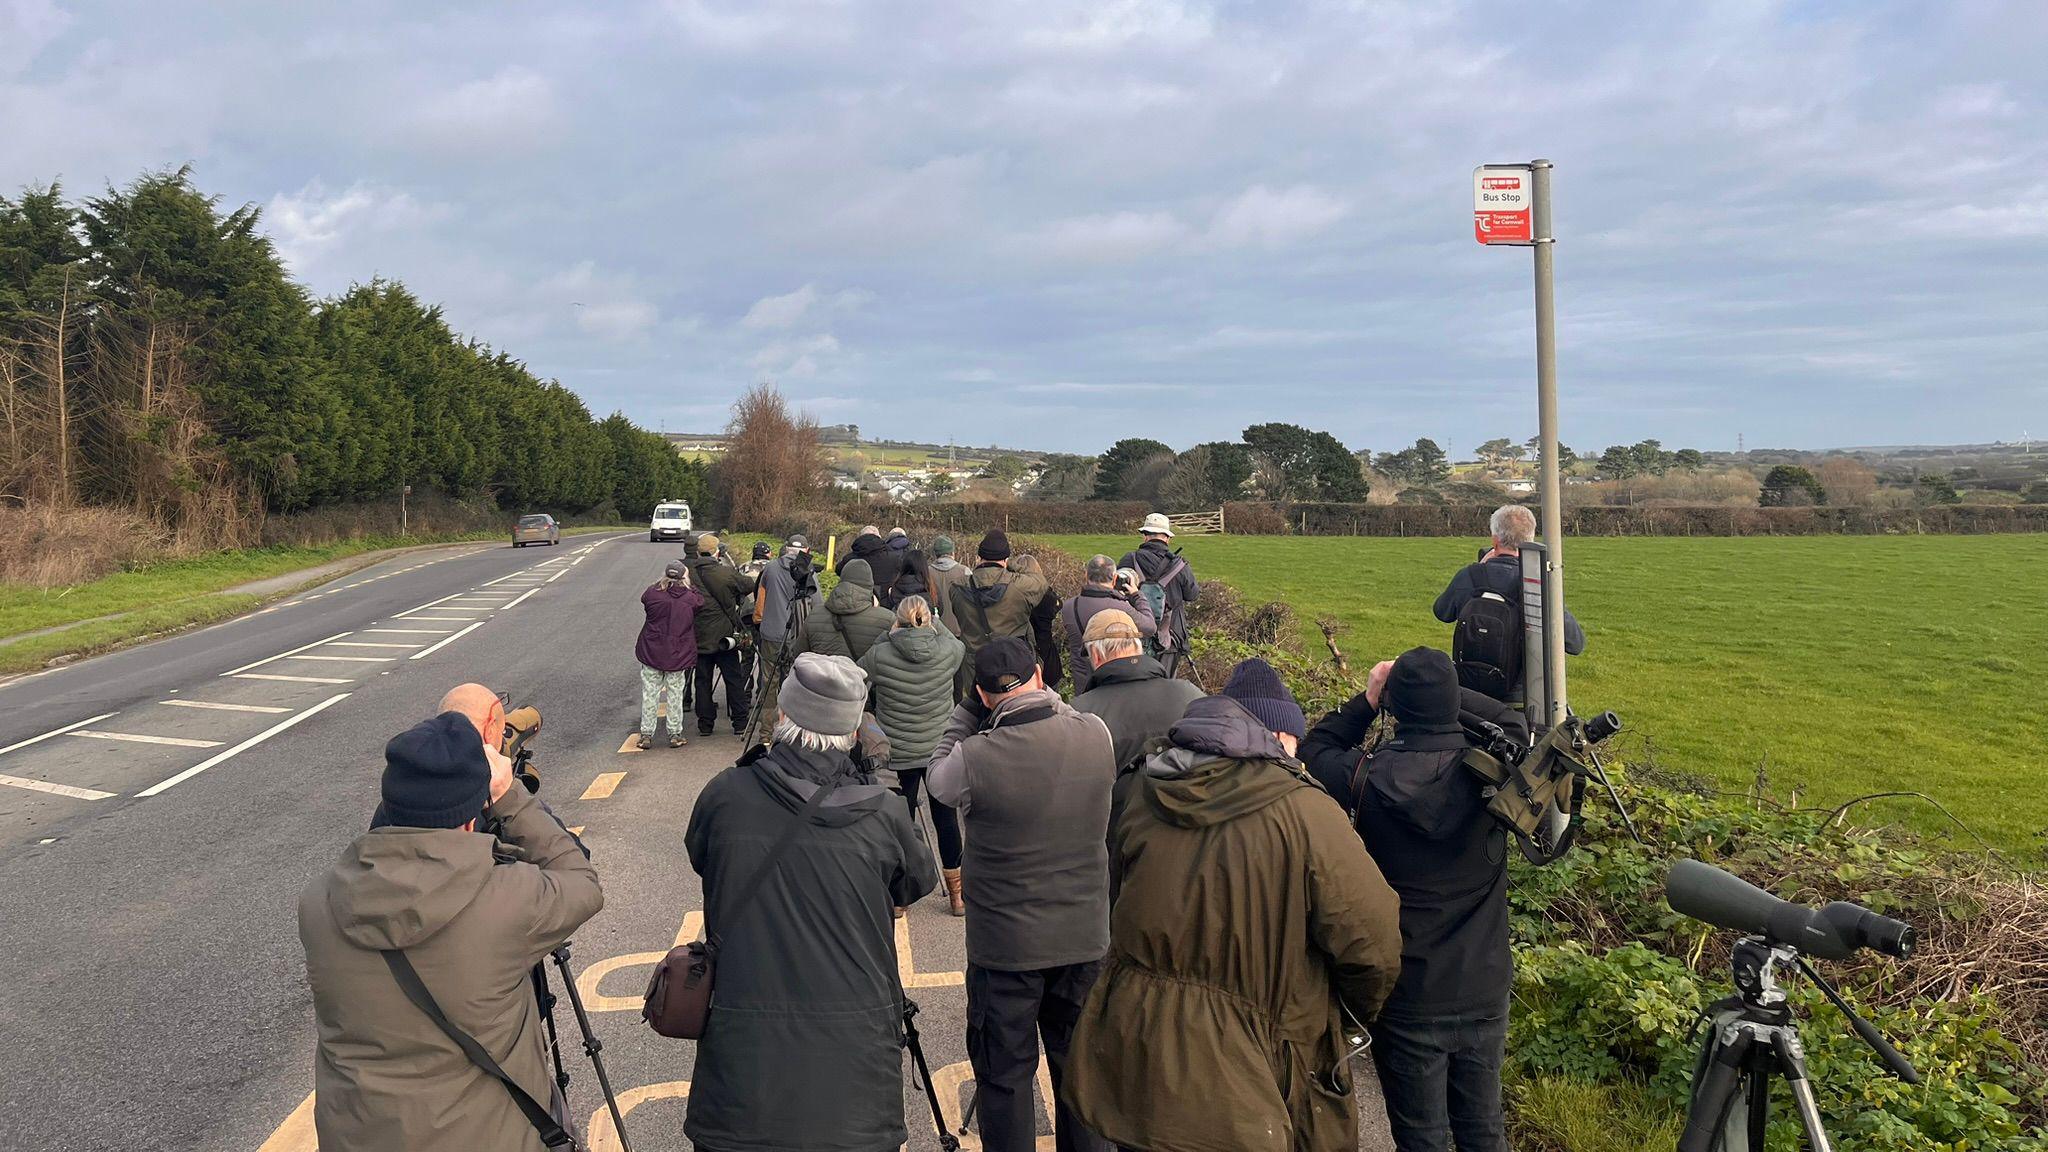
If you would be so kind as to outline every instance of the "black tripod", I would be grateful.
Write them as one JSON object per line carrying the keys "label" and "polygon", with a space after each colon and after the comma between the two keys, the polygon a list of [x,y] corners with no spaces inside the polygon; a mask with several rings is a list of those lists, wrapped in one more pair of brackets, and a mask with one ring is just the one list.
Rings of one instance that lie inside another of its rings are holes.
{"label": "black tripod", "polygon": [[961,1147],[960,1141],[949,1131],[941,1109],[941,1103],[913,1020],[921,1008],[905,994],[902,998],[903,1010],[902,1017],[903,1043],[911,1055],[918,1075],[922,1082],[932,1114],[942,1152],[957,1152]]}
{"label": "black tripod", "polygon": [[[609,1109],[622,1152],[631,1152],[621,1114],[601,1056],[602,1042],[595,1035],[569,966],[571,945],[566,943],[551,952],[550,956],[558,968],[584,1042],[584,1051],[592,1063],[598,1083]],[[559,1093],[566,1107],[570,1080],[559,1043],[554,1013],[556,998],[549,985],[545,962],[535,964],[531,976],[547,1031]]]}
{"label": "black tripod", "polygon": [[1910,1063],[1843,1000],[1837,991],[1790,946],[1773,946],[1760,937],[1746,937],[1736,944],[1731,964],[1738,995],[1715,1005],[1708,1019],[1711,1028],[1695,1068],[1694,1087],[1685,1128],[1678,1144],[1678,1152],[1760,1152],[1765,1146],[1772,1079],[1785,1080],[1807,1140],[1814,1152],[1833,1152],[1807,1074],[1804,1049],[1784,993],[1776,981],[1778,966],[1795,963],[1849,1020],[1859,1036],[1877,1052],[1893,1073],[1910,1084],[1919,1080]]}
{"label": "black tripod", "polygon": [[771,735],[777,718],[768,716],[760,705],[766,697],[768,686],[775,685],[777,692],[797,657],[796,643],[806,628],[810,604],[809,597],[800,596],[791,602],[791,616],[787,640],[782,644],[772,665],[757,659],[755,663],[759,671],[759,683],[752,695],[753,713],[743,741],[748,749],[761,742],[764,728]]}

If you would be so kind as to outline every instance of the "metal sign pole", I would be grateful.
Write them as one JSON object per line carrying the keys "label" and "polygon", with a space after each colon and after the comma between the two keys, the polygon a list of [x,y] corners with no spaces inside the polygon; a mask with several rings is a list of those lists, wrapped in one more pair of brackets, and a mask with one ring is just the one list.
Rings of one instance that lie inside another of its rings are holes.
{"label": "metal sign pole", "polygon": [[1564,722],[1567,706],[1563,616],[1564,608],[1561,497],[1559,458],[1554,301],[1553,296],[1554,252],[1550,199],[1552,163],[1542,158],[1530,162],[1534,261],[1534,282],[1539,404],[1541,530],[1549,579],[1545,583],[1543,605],[1544,665],[1550,705],[1549,725],[1554,727]]}

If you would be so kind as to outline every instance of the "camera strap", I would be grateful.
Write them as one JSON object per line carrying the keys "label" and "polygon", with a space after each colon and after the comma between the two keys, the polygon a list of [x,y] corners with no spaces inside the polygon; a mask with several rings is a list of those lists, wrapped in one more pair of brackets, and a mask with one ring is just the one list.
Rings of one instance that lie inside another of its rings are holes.
{"label": "camera strap", "polygon": [[578,1146],[572,1135],[537,1101],[506,1073],[477,1040],[449,1021],[404,952],[393,949],[381,953],[394,978],[410,1001],[431,1019],[443,1033],[461,1049],[474,1065],[500,1082],[548,1148],[577,1150]]}
{"label": "camera strap", "polygon": [[[744,915],[765,882],[774,872],[782,857],[811,817],[837,788],[836,778],[818,786],[804,805],[791,819],[754,872],[737,892],[733,905],[735,918]],[[721,945],[721,934],[707,925],[706,946],[714,958]]]}

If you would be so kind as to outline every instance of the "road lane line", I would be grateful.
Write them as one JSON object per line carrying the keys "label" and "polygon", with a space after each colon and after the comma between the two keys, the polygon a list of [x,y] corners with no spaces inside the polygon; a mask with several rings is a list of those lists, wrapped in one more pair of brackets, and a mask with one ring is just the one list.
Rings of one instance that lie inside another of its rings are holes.
{"label": "road lane line", "polygon": [[524,569],[522,569],[482,584],[478,587],[490,587],[503,582],[511,580],[524,573]]}
{"label": "road lane line", "polygon": [[159,701],[163,705],[202,709],[279,714],[287,713],[291,709],[282,707],[177,699]]}
{"label": "road lane line", "polygon": [[527,590],[515,599],[504,605],[500,610],[508,610],[526,599],[539,590],[536,588]]}
{"label": "road lane line", "polygon": [[313,655],[307,654],[290,657],[296,660],[302,660],[336,662],[386,662],[396,659],[396,657],[386,656],[326,655]]}
{"label": "road lane line", "polygon": [[416,634],[427,635],[445,635],[453,630],[445,629],[419,628],[367,628],[360,631],[367,633]]}
{"label": "road lane line", "polygon": [[310,1093],[259,1148],[256,1152],[314,1152],[317,1146],[317,1135],[314,1116],[315,1097]]}
{"label": "road lane line", "polygon": [[565,574],[566,570],[557,572],[542,583],[551,583],[556,579]]}
{"label": "road lane line", "polygon": [[454,593],[420,605],[399,614],[403,615],[433,607],[433,606],[462,595],[464,593]]}
{"label": "road lane line", "polygon": [[287,718],[260,733],[138,793],[139,798],[154,796],[181,782],[199,774],[251,748],[288,729],[348,697],[351,693],[340,693]]}
{"label": "road lane line", "polygon": [[598,774],[579,799],[584,800],[604,799],[611,796],[625,776],[626,772],[607,772]]}
{"label": "road lane line", "polygon": [[259,660],[222,673],[221,676],[230,676],[239,674],[268,663],[318,646],[345,637],[353,632],[345,631],[277,655]]}
{"label": "road lane line", "polygon": [[362,642],[340,641],[329,646],[344,646],[369,647],[383,649],[411,649],[419,647],[420,643],[372,642]]}
{"label": "road lane line", "polygon": [[67,734],[74,737],[186,747],[205,748],[222,746],[223,741],[170,737],[103,731],[79,730]]}
{"label": "road lane line", "polygon": [[484,621],[477,621],[424,649],[407,657],[410,660],[418,660],[430,655],[442,648],[481,626]]}
{"label": "road lane line", "polygon": [[263,680],[303,683],[332,684],[351,683],[351,678],[335,678],[256,673],[238,673],[236,678],[247,678]]}
{"label": "road lane line", "polygon": [[0,774],[0,784],[13,787],[87,800],[94,800],[112,798],[114,794],[95,790]]}
{"label": "road lane line", "polygon": [[0,755],[67,733],[73,730],[115,716],[117,712],[110,712],[91,717],[18,742],[0,749]]}

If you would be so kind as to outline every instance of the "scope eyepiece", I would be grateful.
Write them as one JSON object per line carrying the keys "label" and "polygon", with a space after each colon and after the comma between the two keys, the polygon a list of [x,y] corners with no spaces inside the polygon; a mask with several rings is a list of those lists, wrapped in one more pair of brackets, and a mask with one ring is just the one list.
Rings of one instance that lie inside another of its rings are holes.
{"label": "scope eyepiece", "polygon": [[1624,724],[1614,711],[1609,710],[1597,714],[1584,721],[1584,731],[1586,738],[1590,743],[1597,744],[1603,742],[1622,730]]}

